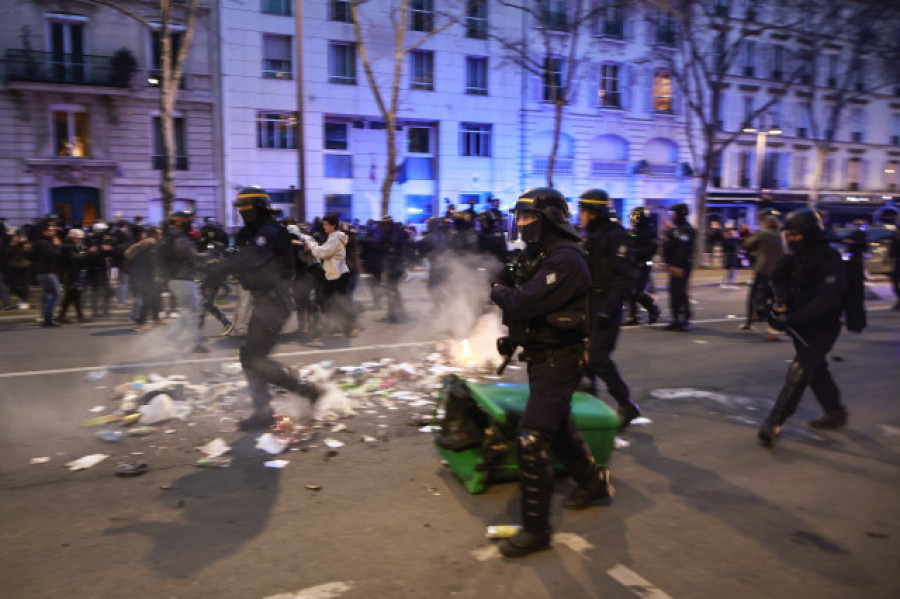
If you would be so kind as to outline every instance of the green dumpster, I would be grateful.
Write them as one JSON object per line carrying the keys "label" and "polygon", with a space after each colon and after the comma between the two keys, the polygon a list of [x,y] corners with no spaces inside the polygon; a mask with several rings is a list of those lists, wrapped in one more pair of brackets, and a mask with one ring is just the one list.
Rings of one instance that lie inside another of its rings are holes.
{"label": "green dumpster", "polygon": [[[444,380],[442,393],[438,408],[444,410],[440,428],[435,437],[435,445],[453,473],[460,479],[469,492],[475,494],[483,492],[489,482],[517,480],[519,474],[515,452],[516,428],[526,405],[529,393],[528,384],[496,383],[491,384],[466,381],[451,375]],[[617,413],[594,396],[577,391],[572,398],[572,412],[574,423],[586,440],[597,463],[606,466],[620,423]],[[556,473],[562,473],[562,465],[555,461]]]}

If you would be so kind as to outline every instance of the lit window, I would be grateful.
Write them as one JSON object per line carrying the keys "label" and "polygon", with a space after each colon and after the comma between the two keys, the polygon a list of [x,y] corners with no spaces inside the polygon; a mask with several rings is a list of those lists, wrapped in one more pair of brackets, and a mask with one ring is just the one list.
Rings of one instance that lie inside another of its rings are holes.
{"label": "lit window", "polygon": [[90,157],[89,128],[89,122],[88,113],[82,108],[69,108],[52,111],[54,127],[55,145],[55,155],[69,157]]}
{"label": "lit window", "polygon": [[656,112],[662,112],[669,113],[673,112],[672,79],[671,73],[665,69],[657,69],[654,74],[653,87],[653,110]]}
{"label": "lit window", "polygon": [[291,36],[275,35],[263,35],[263,77],[267,78],[286,79],[292,79],[291,42]]}
{"label": "lit window", "polygon": [[261,148],[282,149],[297,149],[297,120],[296,113],[259,112],[256,117],[257,133],[257,147]]}

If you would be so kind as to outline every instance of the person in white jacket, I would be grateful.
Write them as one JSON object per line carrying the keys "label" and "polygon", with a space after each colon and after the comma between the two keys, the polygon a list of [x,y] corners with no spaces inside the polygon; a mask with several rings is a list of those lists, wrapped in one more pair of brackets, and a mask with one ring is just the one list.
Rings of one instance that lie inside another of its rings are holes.
{"label": "person in white jacket", "polygon": [[327,320],[328,333],[338,329],[348,338],[355,337],[355,315],[348,297],[348,290],[350,275],[346,260],[346,246],[348,238],[345,233],[338,231],[339,219],[335,214],[328,214],[323,217],[323,227],[328,236],[325,242],[319,246],[311,237],[305,244],[312,254],[321,260],[326,279],[323,293],[324,309]]}

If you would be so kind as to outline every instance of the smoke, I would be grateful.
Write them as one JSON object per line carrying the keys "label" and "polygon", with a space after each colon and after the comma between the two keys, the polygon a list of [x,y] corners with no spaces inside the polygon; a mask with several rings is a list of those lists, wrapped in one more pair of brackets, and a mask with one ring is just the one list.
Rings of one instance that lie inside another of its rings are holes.
{"label": "smoke", "polygon": [[[467,253],[455,254],[446,251],[429,264],[430,269],[437,269],[437,274],[429,272],[429,290],[432,300],[432,329],[435,334],[446,336],[453,339],[465,339],[478,332],[480,319],[493,308],[489,299],[490,283],[502,265],[494,256]],[[492,335],[500,330],[498,317],[498,326],[491,326]],[[491,347],[495,347],[495,337],[491,341]]]}

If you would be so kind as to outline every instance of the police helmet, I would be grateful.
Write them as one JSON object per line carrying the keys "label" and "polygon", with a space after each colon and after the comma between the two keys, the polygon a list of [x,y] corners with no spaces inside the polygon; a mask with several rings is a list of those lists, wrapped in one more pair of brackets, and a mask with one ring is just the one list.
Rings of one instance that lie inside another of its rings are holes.
{"label": "police helmet", "polygon": [[633,227],[638,228],[645,226],[649,222],[649,218],[646,209],[643,207],[636,207],[630,211],[630,222]]}
{"label": "police helmet", "polygon": [[[567,202],[565,198],[558,190],[548,187],[539,187],[527,190],[518,199],[515,206],[516,218],[524,214],[533,213],[538,219],[539,223],[546,222],[564,236],[577,240],[581,240],[578,232],[569,220],[570,216]],[[523,231],[523,239],[527,242],[537,241],[534,235],[526,236]]]}
{"label": "police helmet", "polygon": [[261,211],[267,210],[270,203],[270,198],[265,189],[259,186],[249,186],[240,190],[235,201],[234,205],[240,209],[258,209]]}
{"label": "police helmet", "polygon": [[603,189],[590,189],[581,194],[578,205],[580,210],[588,213],[598,218],[607,219],[615,217],[615,209],[610,200],[608,193]]}
{"label": "police helmet", "polygon": [[686,219],[689,213],[689,209],[686,203],[679,203],[672,205],[668,210],[673,213],[678,219]]}
{"label": "police helmet", "polygon": [[85,234],[83,230],[78,228],[74,228],[68,231],[67,237],[73,239],[82,240],[85,238]]}
{"label": "police helmet", "polygon": [[789,245],[793,251],[798,252],[808,248],[824,238],[824,225],[819,213],[809,208],[801,208],[790,213],[785,222],[785,232]]}

